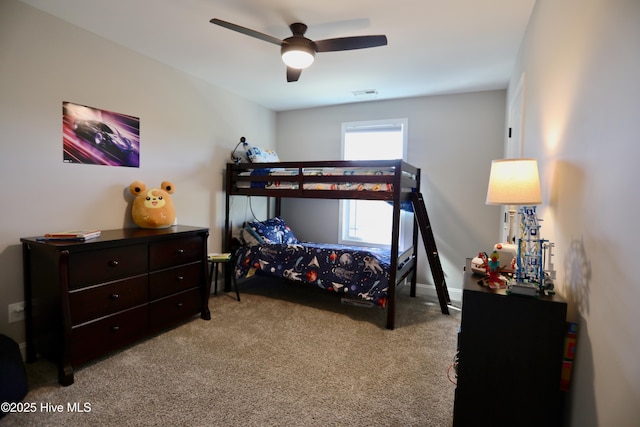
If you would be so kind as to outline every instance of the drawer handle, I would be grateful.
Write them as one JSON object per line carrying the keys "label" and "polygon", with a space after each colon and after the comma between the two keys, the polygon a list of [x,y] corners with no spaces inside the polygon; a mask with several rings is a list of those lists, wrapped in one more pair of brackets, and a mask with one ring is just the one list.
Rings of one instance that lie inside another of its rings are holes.
{"label": "drawer handle", "polygon": [[178,249],[177,251],[178,255],[180,255],[184,254],[184,250],[182,249]]}
{"label": "drawer handle", "polygon": [[178,309],[182,308],[183,307],[183,303],[179,302],[181,303],[177,303],[176,305]]}
{"label": "drawer handle", "polygon": [[118,326],[112,326],[111,329],[112,332],[118,332],[120,329],[120,327]]}
{"label": "drawer handle", "polygon": [[116,260],[113,260],[109,261],[109,266],[114,267],[118,266],[119,264],[120,263]]}
{"label": "drawer handle", "polygon": [[111,300],[118,300],[119,298],[119,294],[111,294],[110,297]]}
{"label": "drawer handle", "polygon": [[182,276],[177,276],[177,280],[180,281],[184,280],[184,277]]}

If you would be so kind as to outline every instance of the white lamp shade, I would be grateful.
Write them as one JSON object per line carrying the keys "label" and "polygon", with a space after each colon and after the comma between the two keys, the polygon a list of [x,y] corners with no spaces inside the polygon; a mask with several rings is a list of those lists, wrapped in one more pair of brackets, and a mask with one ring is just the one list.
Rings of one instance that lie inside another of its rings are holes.
{"label": "white lamp shade", "polygon": [[493,160],[492,163],[486,200],[486,204],[495,205],[537,205],[542,203],[537,160],[529,158],[511,159]]}

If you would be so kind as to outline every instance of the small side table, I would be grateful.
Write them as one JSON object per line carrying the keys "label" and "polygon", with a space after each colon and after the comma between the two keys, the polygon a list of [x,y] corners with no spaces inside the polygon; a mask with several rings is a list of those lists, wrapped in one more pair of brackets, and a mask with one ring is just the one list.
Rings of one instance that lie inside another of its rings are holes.
{"label": "small side table", "polygon": [[566,313],[567,303],[559,295],[534,297],[518,295],[507,295],[506,289],[492,289],[478,285],[478,278],[472,274],[471,259],[467,259],[464,274],[461,321],[458,337],[458,355],[457,386],[455,391],[453,427],[477,426],[512,427],[562,426],[564,396],[560,389],[565,337],[567,333]]}
{"label": "small side table", "polygon": [[[232,258],[230,253],[225,253],[223,254],[208,254],[208,261],[210,264],[210,275],[209,273],[210,280],[213,279],[214,285],[214,295],[217,295],[218,269],[218,264],[223,264],[231,262]],[[240,297],[238,288],[237,283],[232,272],[231,277],[236,293],[237,301],[240,301]]]}

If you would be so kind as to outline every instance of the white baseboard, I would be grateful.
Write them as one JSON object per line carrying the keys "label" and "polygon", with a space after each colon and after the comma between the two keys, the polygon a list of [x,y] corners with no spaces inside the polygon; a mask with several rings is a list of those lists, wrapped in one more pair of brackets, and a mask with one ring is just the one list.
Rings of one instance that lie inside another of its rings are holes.
{"label": "white baseboard", "polygon": [[23,343],[19,343],[19,348],[22,358],[23,362],[26,362],[26,342],[21,342]]}
{"label": "white baseboard", "polygon": [[[425,295],[437,299],[437,291],[434,285],[430,284],[418,283],[416,285],[417,289],[416,291],[418,295]],[[457,288],[447,288],[452,304],[456,306],[461,306],[462,296],[462,290]]]}

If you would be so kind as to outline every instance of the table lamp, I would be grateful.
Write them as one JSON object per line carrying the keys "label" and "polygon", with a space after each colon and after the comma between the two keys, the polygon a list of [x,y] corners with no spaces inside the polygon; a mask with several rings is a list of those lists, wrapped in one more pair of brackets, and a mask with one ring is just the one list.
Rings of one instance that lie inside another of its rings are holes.
{"label": "table lamp", "polygon": [[491,205],[507,205],[509,214],[509,228],[508,243],[513,245],[514,241],[513,227],[515,214],[515,205],[538,205],[542,202],[538,169],[537,160],[530,158],[515,158],[513,159],[501,159],[492,161],[488,188],[486,200],[486,204]]}

